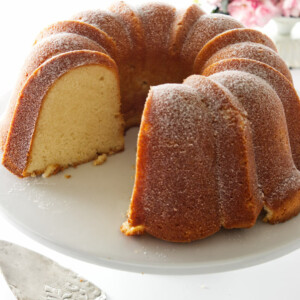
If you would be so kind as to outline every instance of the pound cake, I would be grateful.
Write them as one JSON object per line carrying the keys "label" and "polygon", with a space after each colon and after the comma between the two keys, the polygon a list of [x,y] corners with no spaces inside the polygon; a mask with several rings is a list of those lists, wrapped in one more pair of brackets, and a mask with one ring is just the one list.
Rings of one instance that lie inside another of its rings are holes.
{"label": "pound cake", "polygon": [[266,223],[284,222],[300,212],[300,136],[300,104],[289,69],[277,53],[274,43],[265,35],[258,31],[246,28],[231,17],[217,14],[207,15],[196,4],[180,11],[167,4],[151,3],[133,7],[121,1],[116,3],[109,10],[91,10],[78,13],[69,20],[58,22],[44,29],[37,37],[32,50],[23,67],[8,108],[0,124],[0,144],[3,151],[3,165],[19,177],[53,174],[65,168],[95,159],[99,155],[108,155],[124,149],[124,130],[140,124],[137,151],[136,176],[127,220],[120,228],[125,235],[137,235],[148,233],[160,239],[175,242],[188,242],[208,237],[223,228],[247,228],[254,225],[259,214],[264,210]]}

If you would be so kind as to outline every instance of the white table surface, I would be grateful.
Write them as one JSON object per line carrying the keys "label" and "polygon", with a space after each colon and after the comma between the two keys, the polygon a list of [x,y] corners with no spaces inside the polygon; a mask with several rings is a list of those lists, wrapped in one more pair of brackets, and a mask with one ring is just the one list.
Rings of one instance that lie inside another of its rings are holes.
{"label": "white table surface", "polygon": [[[268,299],[300,299],[300,286],[299,282],[300,266],[300,249],[276,260],[250,268],[222,273],[203,275],[181,276],[166,276],[131,273],[96,266],[65,256],[46,247],[26,236],[15,228],[4,218],[0,216],[0,238],[19,244],[50,257],[64,266],[72,269],[96,284],[106,292],[109,300],[118,300],[189,299]],[[81,2],[52,0],[51,2],[37,1],[4,1],[0,2],[0,46],[0,94],[4,93],[13,86],[18,70],[30,48],[35,36],[42,27],[53,22],[67,17],[78,11],[101,6],[101,1],[87,0]],[[1,276],[0,279],[0,299],[7,300],[14,299]],[[300,70],[292,70],[296,87],[300,90]],[[166,1],[177,5],[187,1]],[[135,0],[129,2],[134,3],[142,1]],[[104,1],[107,6],[108,1]]]}

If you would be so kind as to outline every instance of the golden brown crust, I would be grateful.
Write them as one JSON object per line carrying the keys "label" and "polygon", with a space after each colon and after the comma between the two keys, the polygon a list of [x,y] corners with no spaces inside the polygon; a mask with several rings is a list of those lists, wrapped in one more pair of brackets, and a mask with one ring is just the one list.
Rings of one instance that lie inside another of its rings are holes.
{"label": "golden brown crust", "polygon": [[[128,64],[133,68],[128,70],[120,65],[121,90],[122,100],[122,109],[126,122],[126,127],[139,124],[147,94],[149,90],[150,86],[157,85],[166,82],[182,82],[186,75],[185,65],[179,63],[178,57],[170,55],[169,51],[174,41],[172,37],[175,35],[175,29],[178,30],[173,25],[176,20],[176,12],[173,6],[155,3],[140,6],[133,12],[139,18],[139,25],[136,29],[138,32],[141,28],[142,41],[145,46],[143,52],[143,59],[145,56],[145,63],[139,69],[139,62],[136,57],[133,57],[134,62],[129,61]],[[136,55],[136,51],[132,53]]]}
{"label": "golden brown crust", "polygon": [[[203,169],[211,163],[209,159],[205,161],[201,152],[192,147],[184,147],[192,141],[182,140],[178,137],[184,145],[175,145],[178,141],[175,134],[167,134],[171,127],[185,135],[184,128],[184,122],[169,122],[162,124],[164,118],[160,115],[161,109],[169,116],[173,114],[174,120],[182,120],[183,116],[178,109],[179,101],[185,101],[189,111],[193,110],[195,114],[188,114],[188,120],[193,119],[197,124],[201,123],[206,132],[192,131],[190,137],[196,145],[205,147],[207,152],[214,152],[211,137],[213,133],[209,118],[203,112],[204,107],[197,100],[197,96],[190,87],[178,85],[163,85],[152,89],[147,100],[140,130],[137,154],[137,170],[134,190],[128,218],[128,225],[124,224],[123,229],[130,228],[125,232],[131,235],[141,232],[132,227],[144,228],[146,232],[161,239],[179,242],[192,241],[212,234],[219,230],[219,222],[217,204],[216,180],[213,173],[208,173],[206,177],[198,177],[197,168]],[[182,168],[186,168],[187,175],[200,179],[190,182],[179,176]],[[194,210],[196,203],[201,201],[200,209]],[[176,96],[168,95],[171,90],[175,91]],[[198,120],[199,113],[202,118]],[[204,201],[210,198],[210,202]],[[163,107],[161,101],[165,102]],[[187,93],[191,97],[186,97]],[[182,164],[185,160],[186,165]]]}
{"label": "golden brown crust", "polygon": [[116,56],[116,45],[113,39],[103,31],[89,24],[83,22],[72,20],[68,20],[66,21],[61,21],[53,24],[49,26],[39,33],[36,39],[35,44],[43,39],[47,38],[51,35],[62,33],[70,33],[79,35],[88,38],[93,41],[97,43],[99,46],[103,47],[114,60]]}
{"label": "golden brown crust", "polygon": [[[161,239],[176,242],[187,242],[209,236],[219,230],[221,226],[228,228],[240,228],[253,226],[262,207],[262,201],[257,182],[254,154],[251,142],[250,127],[242,113],[232,100],[232,95],[207,78],[199,76],[190,76],[183,85],[163,85],[159,87],[152,88],[146,103],[139,135],[136,168],[136,179],[127,223],[123,224],[122,231],[129,236],[146,232]],[[193,113],[188,108],[192,101]],[[193,114],[198,115],[197,119],[191,120]],[[239,189],[235,188],[238,180]]]}
{"label": "golden brown crust", "polygon": [[236,29],[229,30],[220,34],[216,36],[207,43],[204,46],[198,53],[194,63],[194,74],[202,74],[205,64],[211,56],[221,49],[227,46],[247,41],[248,42],[252,42],[262,44],[277,52],[276,47],[271,39],[267,36],[259,31],[247,28],[238,28]]}
{"label": "golden brown crust", "polygon": [[171,33],[173,29],[173,24],[175,20],[176,9],[170,5],[155,3],[150,3],[141,6],[137,9],[144,31],[145,35],[146,55],[151,57],[162,53],[167,54],[170,47],[170,39]]}
{"label": "golden brown crust", "polygon": [[209,109],[210,113],[210,117],[214,125],[214,136],[216,140],[217,158],[216,164],[218,168],[218,183],[219,203],[221,215],[221,225],[225,228],[247,228],[254,225],[263,205],[262,198],[262,194],[258,187],[257,169],[255,164],[254,149],[250,123],[247,118],[247,114],[244,108],[227,89],[210,79],[202,76],[193,75],[187,78],[183,83],[195,88],[197,92],[204,96],[204,101]]}
{"label": "golden brown crust", "polygon": [[170,50],[170,54],[176,57],[179,56],[182,49],[182,47],[187,37],[189,32],[195,23],[201,16],[205,14],[200,8],[199,5],[194,4],[192,5],[186,9],[184,9],[177,11],[172,33],[171,37]]}
{"label": "golden brown crust", "polygon": [[121,82],[121,91],[122,105],[121,109],[126,123],[126,129],[140,124],[140,120],[146,96],[148,91],[143,82],[146,81],[141,74],[145,67],[145,51],[146,47],[145,40],[145,35],[143,26],[137,10],[122,1],[114,4],[110,9],[111,11],[123,25],[130,37],[132,45],[130,56],[119,65],[119,69]]}
{"label": "golden brown crust", "polygon": [[151,85],[152,86],[167,82],[181,82],[183,78],[180,69],[178,62],[178,59],[176,60],[170,55],[169,50],[171,48],[172,40],[172,33],[174,29],[174,24],[176,17],[176,12],[175,8],[169,5],[157,3],[151,3],[140,6],[137,10],[145,33],[144,39],[146,47],[145,50],[146,61],[144,70],[142,70],[141,78],[145,83],[145,97]]}
{"label": "golden brown crust", "polygon": [[25,176],[24,171],[27,164],[32,142],[32,138],[35,130],[35,127],[44,98],[48,90],[57,79],[71,69],[84,65],[100,64],[113,70],[117,75],[117,67],[113,60],[105,54],[93,51],[82,50],[60,54],[48,60],[37,69],[29,78],[20,93],[11,124],[6,143],[2,162],[4,166],[12,172],[20,177]]}
{"label": "golden brown crust", "polygon": [[232,18],[224,15],[214,14],[210,15],[205,15],[201,16],[191,29],[183,45],[181,53],[181,60],[185,61],[190,70],[190,74],[192,74],[194,61],[198,53],[206,43],[217,35],[228,30],[236,28],[243,28],[244,26],[240,23]]}
{"label": "golden brown crust", "polygon": [[[247,112],[247,117],[250,122],[254,148],[255,158],[257,169],[258,181],[264,196],[263,200],[265,205],[276,217],[277,221],[286,220],[293,213],[298,213],[300,208],[299,198],[300,186],[300,173],[295,167],[291,152],[289,141],[285,115],[282,104],[277,94],[267,82],[255,75],[241,71],[233,71],[222,72],[211,75],[209,78],[219,83],[228,89],[238,100],[243,106]],[[269,218],[272,221],[273,217]]]}
{"label": "golden brown crust", "polygon": [[296,167],[300,170],[300,134],[299,136],[300,128],[300,100],[297,93],[292,84],[289,80],[279,72],[270,66],[260,62],[248,59],[225,59],[227,60],[222,60],[210,66],[203,71],[203,76],[209,76],[216,73],[232,70],[244,71],[262,78],[272,86],[281,100],[285,111],[285,115],[287,123],[290,141],[293,157]]}
{"label": "golden brown crust", "polygon": [[185,41],[187,38],[190,31],[194,25],[197,21],[204,13],[199,7],[199,5],[194,4],[187,8],[188,9],[183,9],[176,12],[173,28],[171,32],[170,41],[170,48],[168,51],[170,57],[172,58],[168,64],[173,65],[168,72],[175,75],[173,80],[169,80],[169,82],[182,82],[186,77],[190,75],[190,66],[186,64],[186,62],[179,58]]}
{"label": "golden brown crust", "polygon": [[118,64],[126,62],[131,55],[131,51],[133,50],[133,45],[129,34],[124,27],[123,22],[119,19],[117,15],[111,12],[100,10],[90,10],[88,11],[81,12],[71,18],[74,20],[80,21],[91,25],[105,32],[109,36],[113,39],[116,45],[116,55],[115,60]]}
{"label": "golden brown crust", "polygon": [[204,64],[203,69],[205,69],[209,66],[217,62],[225,59],[234,58],[245,58],[255,60],[266,64],[272,67],[284,75],[291,83],[293,82],[291,74],[286,64],[280,56],[273,50],[261,44],[250,42],[241,42],[243,43],[232,44],[234,45],[229,44],[227,47],[222,48],[210,57]]}
{"label": "golden brown crust", "polygon": [[114,14],[118,16],[118,19],[120,19],[126,28],[130,35],[131,40],[133,45],[132,50],[132,54],[134,65],[138,62],[140,63],[144,63],[145,55],[145,50],[146,46],[144,38],[145,34],[141,21],[137,12],[134,8],[122,1],[114,3],[115,4],[109,8]]}

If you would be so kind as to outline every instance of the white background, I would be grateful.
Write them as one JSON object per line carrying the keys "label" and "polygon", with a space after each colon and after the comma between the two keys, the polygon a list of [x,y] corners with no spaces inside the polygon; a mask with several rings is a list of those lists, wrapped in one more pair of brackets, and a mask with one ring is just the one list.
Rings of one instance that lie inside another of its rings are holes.
{"label": "white background", "polygon": [[[246,269],[217,274],[184,276],[165,276],[129,273],[105,268],[85,263],[63,255],[49,249],[27,237],[10,225],[4,217],[0,216],[0,239],[9,240],[35,250],[54,259],[63,265],[76,271],[105,290],[108,295],[108,299],[117,300],[137,300],[170,299],[174,300],[193,299],[300,299],[300,286],[299,282],[300,268],[300,254],[299,250],[277,260]],[[19,69],[23,62],[38,32],[44,27],[56,21],[65,19],[77,12],[83,10],[103,7],[109,5],[110,1],[94,1],[90,0],[78,1],[8,1],[0,0],[0,95],[9,90],[13,85]],[[0,276],[0,300],[9,300],[14,299],[11,295],[4,282]],[[293,73],[296,86],[300,89],[300,70]],[[190,1],[165,1],[180,7]],[[142,1],[127,1],[134,4]]]}

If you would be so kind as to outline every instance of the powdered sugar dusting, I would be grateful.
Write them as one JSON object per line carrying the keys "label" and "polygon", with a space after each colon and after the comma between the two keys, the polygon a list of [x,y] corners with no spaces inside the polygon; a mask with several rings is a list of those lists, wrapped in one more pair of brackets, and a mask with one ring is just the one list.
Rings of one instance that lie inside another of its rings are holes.
{"label": "powdered sugar dusting", "polygon": [[55,55],[57,55],[66,52],[78,50],[91,50],[100,52],[108,54],[102,47],[95,42],[85,37],[76,34],[66,33],[59,33],[45,38],[39,42],[33,47],[31,52],[27,58],[24,65],[23,69],[23,73],[20,77],[29,77],[33,71],[37,68],[48,59]]}
{"label": "powdered sugar dusting", "polygon": [[173,23],[175,20],[175,15],[176,11],[174,7],[167,5],[160,4],[154,3],[149,3],[151,4],[144,5],[138,8],[138,13],[142,22],[145,34],[145,43],[147,46],[146,50],[148,54],[154,55],[156,52],[167,51],[170,47],[170,36],[173,29]]}
{"label": "powdered sugar dusting", "polygon": [[80,35],[88,38],[92,40],[105,49],[109,53],[112,58],[115,58],[116,53],[116,46],[114,41],[106,33],[99,29],[89,24],[83,22],[77,21],[72,21],[63,21],[53,24],[46,28],[40,33],[36,39],[36,42],[55,34],[64,33],[71,33]]}
{"label": "powdered sugar dusting", "polygon": [[[168,239],[172,238],[166,233],[170,233],[175,240],[192,240],[200,236],[212,234],[219,229],[216,181],[214,171],[214,159],[213,132],[210,120],[205,112],[205,105],[201,102],[199,97],[191,88],[173,84],[167,84],[153,88],[147,101],[140,134],[137,163],[139,172],[144,175],[137,179],[138,190],[136,195],[133,195],[133,204],[137,196],[142,202],[143,211],[135,212],[139,214],[145,213],[146,219],[146,228],[150,233]],[[201,172],[206,172],[207,176],[201,176]],[[206,200],[210,199],[209,204]]]}
{"label": "powdered sugar dusting", "polygon": [[205,68],[212,64],[224,59],[233,58],[246,58],[256,60],[267,64],[271,66],[280,72],[292,83],[292,78],[289,70],[286,64],[277,53],[273,50],[263,45],[257,43],[247,42],[241,43],[230,45],[220,50],[211,57],[206,63],[204,67]]}
{"label": "powdered sugar dusting", "polygon": [[238,70],[250,73],[260,77],[269,83],[276,92],[280,99],[283,105],[288,128],[289,135],[292,152],[294,161],[298,169],[300,168],[300,134],[299,136],[300,128],[300,101],[296,91],[290,82],[279,72],[265,64],[257,61],[246,59],[230,59],[226,60],[223,60],[210,67],[204,72],[206,76],[215,73],[230,70]]}
{"label": "powdered sugar dusting", "polygon": [[[281,102],[274,90],[266,81],[259,77],[245,72],[237,71],[227,71],[211,75],[210,78],[220,83],[230,90],[232,94],[236,96],[247,112],[248,117],[250,121],[255,153],[255,158],[259,183],[265,196],[264,201],[271,207],[277,207],[281,205],[288,205],[286,199],[290,196],[290,192],[295,189],[295,185],[297,186],[296,191],[300,189],[300,174],[296,169],[292,157],[289,143],[287,126],[283,107]],[[276,199],[272,199],[275,190],[279,190],[280,188],[281,192],[276,194]],[[290,181],[290,186],[286,183]],[[278,198],[280,194],[283,198]]]}
{"label": "powdered sugar dusting", "polygon": [[127,31],[130,35],[132,42],[133,47],[132,51],[135,52],[136,50],[138,57],[133,58],[136,60],[144,56],[145,43],[144,36],[145,35],[144,30],[142,27],[141,19],[139,17],[137,10],[124,2],[121,1],[114,4],[110,9],[114,14],[118,16],[118,18],[123,24]]}
{"label": "powdered sugar dusting", "polygon": [[201,16],[191,29],[183,46],[181,54],[181,58],[184,60],[192,67],[194,61],[197,54],[208,41],[217,35],[227,30],[235,28],[240,28],[244,26],[237,21],[227,16],[215,14],[213,15],[205,15]]}
{"label": "powdered sugar dusting", "polygon": [[207,78],[200,76],[194,75],[187,78],[184,82],[184,84],[191,86],[203,97],[203,100],[209,109],[209,114],[214,126],[215,145],[217,154],[216,166],[218,177],[219,207],[221,223],[225,228],[248,227],[253,225],[262,207],[262,198],[258,186],[254,157],[252,138],[250,132],[250,125],[247,117],[247,113],[242,106],[232,94],[224,87]]}
{"label": "powdered sugar dusting", "polygon": [[182,48],[182,46],[186,38],[188,33],[194,24],[198,19],[200,16],[206,14],[200,9],[199,5],[194,4],[185,9],[177,10],[176,12],[176,16],[174,24],[174,29],[172,30],[171,37],[172,39],[170,53],[172,55],[179,55]]}
{"label": "powdered sugar dusting", "polygon": [[256,30],[245,28],[237,28],[235,29],[229,30],[223,33],[218,35],[212,39],[202,48],[198,54],[194,63],[194,71],[197,73],[202,73],[203,67],[209,58],[218,51],[223,48],[229,45],[236,44],[244,42],[252,42],[262,44],[276,51],[276,47],[271,39],[267,36],[260,32]]}
{"label": "powdered sugar dusting", "polygon": [[133,46],[132,41],[130,37],[130,34],[120,19],[116,14],[105,11],[99,10],[88,11],[82,12],[74,16],[72,19],[81,21],[92,25],[102,30],[107,33],[111,37],[112,37],[116,44],[117,50],[117,55],[116,59],[122,61],[130,56]]}

